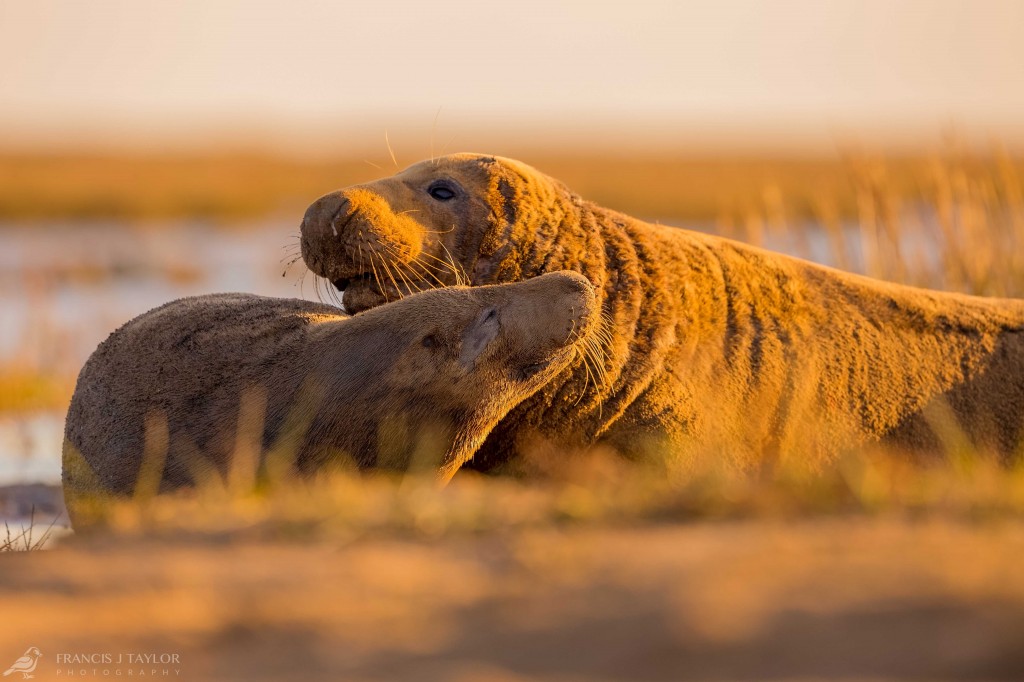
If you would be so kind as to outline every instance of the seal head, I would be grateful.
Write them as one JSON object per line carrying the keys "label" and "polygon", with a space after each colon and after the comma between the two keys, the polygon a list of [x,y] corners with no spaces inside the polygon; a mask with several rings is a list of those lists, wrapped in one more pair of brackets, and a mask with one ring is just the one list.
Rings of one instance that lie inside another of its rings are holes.
{"label": "seal head", "polygon": [[[571,204],[572,195],[559,184],[514,160],[475,154],[456,154],[414,165],[393,176],[327,194],[308,207],[301,226],[301,253],[312,273],[330,280],[344,295],[344,306],[354,313],[423,289],[461,284],[475,285],[519,281],[552,270],[512,263],[500,273],[499,263],[509,254],[522,254],[526,245],[535,241],[530,229],[541,217],[549,224],[554,216],[524,215],[527,206],[542,207],[547,214],[560,203]],[[565,215],[554,217],[556,222],[572,213],[564,210]]]}

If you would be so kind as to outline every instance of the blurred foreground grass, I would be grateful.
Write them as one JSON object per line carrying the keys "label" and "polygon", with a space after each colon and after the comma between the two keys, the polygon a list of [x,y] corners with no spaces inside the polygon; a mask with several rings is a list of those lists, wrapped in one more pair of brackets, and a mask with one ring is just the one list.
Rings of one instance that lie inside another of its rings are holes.
{"label": "blurred foreground grass", "polygon": [[561,478],[539,482],[459,476],[443,491],[426,481],[334,476],[228,495],[216,490],[123,503],[110,509],[105,531],[66,537],[51,551],[0,555],[0,650],[18,655],[31,645],[45,652],[36,675],[43,679],[128,675],[126,663],[60,665],[58,652],[165,652],[178,655],[180,666],[145,665],[145,676],[198,680],[455,680],[493,682],[532,680],[1017,680],[1024,669],[1024,578],[1018,564],[1024,552],[1024,472],[980,460],[957,459],[922,467],[863,453],[825,471],[661,473],[623,469],[608,461],[581,461]]}
{"label": "blurred foreground grass", "polygon": [[531,527],[631,525],[755,519],[793,520],[819,517],[937,519],[960,521],[1024,521],[1024,460],[1009,465],[964,449],[950,451],[948,458],[913,462],[899,454],[866,449],[849,453],[835,461],[811,464],[793,452],[787,462],[738,472],[721,453],[709,452],[697,462],[653,468],[624,462],[612,454],[589,456],[566,453],[563,462],[554,462],[540,479],[495,478],[462,471],[446,488],[438,488],[432,479],[412,476],[403,479],[335,473],[315,478],[238,486],[233,473],[226,485],[218,479],[207,481],[195,490],[144,498],[109,500],[94,510],[93,528],[118,535],[172,538],[195,535],[271,539],[350,538],[389,535],[426,538],[497,532]]}

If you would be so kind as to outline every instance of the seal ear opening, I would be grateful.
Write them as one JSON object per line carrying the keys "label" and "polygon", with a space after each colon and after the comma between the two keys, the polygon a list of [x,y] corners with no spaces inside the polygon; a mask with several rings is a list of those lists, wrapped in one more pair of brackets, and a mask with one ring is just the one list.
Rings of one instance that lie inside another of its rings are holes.
{"label": "seal ear opening", "polygon": [[490,306],[482,311],[463,333],[459,362],[469,370],[473,367],[477,359],[487,347],[497,336],[500,330],[499,314],[496,307]]}

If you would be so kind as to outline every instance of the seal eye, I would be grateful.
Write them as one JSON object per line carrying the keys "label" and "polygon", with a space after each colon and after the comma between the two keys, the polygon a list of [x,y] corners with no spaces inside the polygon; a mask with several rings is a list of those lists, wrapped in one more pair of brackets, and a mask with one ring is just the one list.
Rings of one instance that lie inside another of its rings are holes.
{"label": "seal eye", "polygon": [[520,371],[521,376],[523,380],[528,380],[547,367],[551,363],[547,362],[540,362],[528,365],[522,368]]}
{"label": "seal eye", "polygon": [[433,348],[437,343],[436,339],[434,335],[428,335],[422,339],[422,345],[427,348]]}
{"label": "seal eye", "polygon": [[456,194],[455,190],[446,182],[436,182],[429,187],[427,191],[432,198],[438,201],[445,202],[455,198]]}

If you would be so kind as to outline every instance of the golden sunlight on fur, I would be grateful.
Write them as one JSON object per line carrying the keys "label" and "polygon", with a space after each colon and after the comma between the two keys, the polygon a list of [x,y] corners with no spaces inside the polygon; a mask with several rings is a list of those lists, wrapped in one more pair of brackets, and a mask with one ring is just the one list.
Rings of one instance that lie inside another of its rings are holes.
{"label": "golden sunlight on fur", "polygon": [[489,471],[522,461],[523,452],[539,442],[556,442],[561,449],[604,444],[633,459],[663,458],[668,451],[689,458],[718,455],[720,444],[738,467],[750,467],[800,450],[801,456],[824,461],[854,446],[879,441],[917,453],[937,452],[945,435],[960,432],[985,450],[1011,457],[1019,444],[1024,401],[1024,303],[921,290],[857,276],[715,236],[651,224],[588,202],[555,180],[518,161],[474,154],[458,154],[419,163],[394,176],[327,195],[310,206],[302,225],[302,254],[311,270],[344,290],[345,306],[363,310],[426,286],[455,285],[458,274],[474,285],[526,280],[552,270],[576,270],[595,283],[609,332],[600,338],[599,382],[586,362],[577,362],[503,419],[470,465]]}

